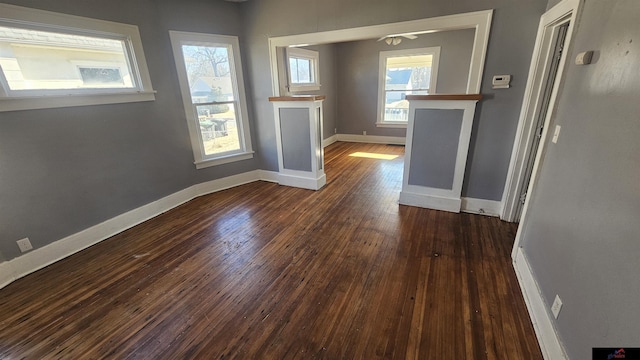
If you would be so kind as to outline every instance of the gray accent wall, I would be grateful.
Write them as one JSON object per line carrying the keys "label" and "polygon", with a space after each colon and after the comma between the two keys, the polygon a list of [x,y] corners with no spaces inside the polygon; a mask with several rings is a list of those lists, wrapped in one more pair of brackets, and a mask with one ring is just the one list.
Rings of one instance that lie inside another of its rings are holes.
{"label": "gray accent wall", "polygon": [[36,249],[126,212],[198,183],[257,169],[259,162],[255,159],[199,170],[195,168],[168,32],[174,30],[240,35],[243,30],[240,5],[220,1],[190,0],[179,1],[159,0],[127,0],[99,1],[72,0],[60,1],[32,0],[3,0],[4,3],[132,24],[139,27],[153,85],[157,92],[155,101],[151,102],[77,107],[0,113],[0,252],[7,261],[21,254],[15,242],[28,236]]}
{"label": "gray accent wall", "polygon": [[[523,241],[522,245],[548,308],[557,293],[564,302],[558,319],[553,322],[570,359],[591,359],[591,347],[614,347],[639,346],[640,314],[638,303],[640,296],[640,143],[640,71],[640,9],[637,0],[591,0],[585,2],[568,58],[565,79],[550,129],[560,124],[561,130],[557,144],[546,142],[546,151],[522,231]],[[573,62],[578,52],[595,50],[594,60],[591,65],[577,66]]]}
{"label": "gray accent wall", "polygon": [[408,177],[408,184],[449,190],[453,189],[453,184],[459,141],[462,125],[464,110],[422,109],[416,109],[415,115],[411,156],[411,170]]}
{"label": "gray accent wall", "polygon": [[[278,169],[273,113],[268,98],[272,93],[268,37],[308,33],[404,21],[490,9],[495,8],[481,92],[486,96],[478,108],[472,136],[463,191],[463,196],[492,200],[501,200],[513,144],[539,19],[546,8],[547,0],[504,1],[500,0],[466,0],[454,1],[432,0],[406,0],[401,3],[384,0],[311,0],[305,1],[283,0],[262,0],[243,3],[245,34],[248,45],[249,75],[253,83],[251,90],[254,103],[258,149],[262,169],[274,171]],[[513,78],[511,89],[491,90],[492,75],[511,74]],[[353,96],[339,92],[340,102]]]}
{"label": "gray accent wall", "polygon": [[383,41],[375,39],[337,44],[338,62],[338,125],[341,134],[354,134],[361,135],[364,130],[368,135],[391,136],[405,137],[407,129],[398,129],[375,126],[378,119],[379,56],[381,51],[388,51],[441,46],[437,83],[437,93],[450,94],[461,94],[466,93],[471,56],[475,33],[472,29],[418,35],[416,40],[403,39],[401,43],[395,46],[389,46]]}

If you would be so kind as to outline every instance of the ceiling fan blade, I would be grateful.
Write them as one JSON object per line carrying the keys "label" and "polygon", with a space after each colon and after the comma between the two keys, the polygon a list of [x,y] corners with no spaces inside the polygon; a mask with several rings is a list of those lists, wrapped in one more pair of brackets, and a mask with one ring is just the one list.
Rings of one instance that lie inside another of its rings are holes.
{"label": "ceiling fan blade", "polygon": [[381,41],[385,40],[387,37],[388,36],[384,36],[382,37],[377,40],[378,42]]}
{"label": "ceiling fan blade", "polygon": [[411,40],[413,40],[419,38],[415,35],[409,34],[405,35],[401,35],[401,36]]}

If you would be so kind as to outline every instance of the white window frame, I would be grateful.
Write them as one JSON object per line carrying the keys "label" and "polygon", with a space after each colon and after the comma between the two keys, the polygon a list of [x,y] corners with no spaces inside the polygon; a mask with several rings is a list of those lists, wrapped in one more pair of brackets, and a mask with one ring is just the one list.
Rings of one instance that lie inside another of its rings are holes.
{"label": "white window frame", "polygon": [[[252,148],[244,83],[238,37],[232,36],[176,31],[169,31],[184,108],[194,155],[194,163],[197,169],[253,158],[254,154]],[[182,51],[182,45],[211,45],[232,46],[229,55],[229,68],[233,82],[234,96],[239,104],[235,110],[240,144],[240,149],[234,152],[206,155],[204,148],[196,107],[192,101],[186,68]]]}
{"label": "white window frame", "polygon": [[[296,47],[291,47],[286,49],[286,63],[285,65],[287,70],[289,91],[294,92],[315,91],[320,90],[319,67],[319,51],[304,49]],[[313,82],[309,83],[293,83],[291,76],[290,61],[291,57],[310,60],[312,67]]]}
{"label": "white window frame", "polygon": [[429,92],[431,94],[435,94],[436,92],[438,68],[441,47],[434,47],[400,50],[380,51],[379,58],[379,71],[378,94],[378,113],[376,125],[378,127],[401,128],[407,128],[408,121],[403,122],[401,121],[384,121],[385,105],[386,68],[388,58],[404,56],[421,55],[432,55],[432,63],[430,79]]}
{"label": "white window frame", "polygon": [[4,4],[0,4],[0,25],[20,28],[63,33],[121,40],[125,42],[127,55],[133,78],[134,88],[105,88],[38,90],[10,90],[2,71],[0,71],[0,112],[9,111],[91,105],[151,101],[155,100],[155,93],[153,89],[143,49],[138,27],[133,25],[95,19]]}

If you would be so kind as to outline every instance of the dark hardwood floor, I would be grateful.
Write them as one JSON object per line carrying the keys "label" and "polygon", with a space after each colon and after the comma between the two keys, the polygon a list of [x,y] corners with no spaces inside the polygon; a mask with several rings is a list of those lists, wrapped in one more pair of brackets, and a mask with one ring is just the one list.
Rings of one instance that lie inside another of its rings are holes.
{"label": "dark hardwood floor", "polygon": [[[375,359],[542,359],[541,353],[511,265],[510,252],[517,226],[491,217],[443,212],[397,205],[401,184],[404,147],[337,142],[326,149],[327,186],[317,192],[258,182],[200,197],[0,289],[0,359],[64,358],[69,359],[115,358],[173,359],[178,358],[227,359]],[[393,161],[349,156],[355,152],[398,155]]]}

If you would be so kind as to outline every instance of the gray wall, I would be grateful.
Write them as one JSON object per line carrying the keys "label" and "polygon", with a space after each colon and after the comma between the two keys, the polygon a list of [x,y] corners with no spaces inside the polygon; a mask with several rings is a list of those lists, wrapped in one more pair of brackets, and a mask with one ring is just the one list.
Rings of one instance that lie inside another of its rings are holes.
{"label": "gray wall", "polygon": [[[551,304],[558,293],[564,304],[555,325],[571,359],[589,359],[593,346],[611,347],[639,346],[640,318],[638,303],[640,296],[639,258],[640,250],[640,125],[638,118],[640,111],[640,29],[640,8],[636,0],[590,0],[585,4],[569,59],[564,86],[560,92],[557,112],[553,121],[562,127],[558,143],[548,145],[523,232],[524,249],[547,304]],[[578,53],[587,50],[596,50],[594,64],[578,67],[571,61]]]}
{"label": "gray wall", "polygon": [[[495,0],[466,0],[456,1],[430,0],[406,0],[401,3],[384,0],[354,0],[350,1],[332,0],[262,0],[243,3],[245,32],[248,45],[249,73],[253,83],[252,93],[255,101],[257,142],[262,168],[266,170],[277,170],[277,160],[273,114],[268,98],[272,93],[269,62],[268,37],[281,36],[395,22],[495,8],[482,89],[485,98],[479,106],[479,113],[474,124],[463,195],[470,197],[497,200],[501,199],[521,105],[538,22],[546,7],[546,0],[525,0],[517,1]],[[498,74],[513,74],[512,88],[504,90],[491,90],[491,77]]]}
{"label": "gray wall", "polygon": [[475,33],[472,29],[419,35],[418,39],[412,40],[405,39],[396,46],[389,46],[384,41],[370,40],[341,43],[337,44],[338,62],[338,127],[341,134],[362,134],[363,129],[369,135],[392,136],[404,137],[407,129],[395,129],[376,126],[378,101],[379,55],[380,51],[397,50],[441,46],[440,60],[438,73],[437,92],[450,94],[457,93],[466,93],[472,49]]}
{"label": "gray wall", "polygon": [[154,102],[79,107],[0,113],[0,219],[0,251],[8,261],[20,254],[15,241],[28,236],[37,248],[194,184],[259,168],[257,159],[200,170],[194,168],[191,147],[168,34],[168,29],[236,35],[242,32],[241,6],[221,1],[195,0],[176,1],[162,0],[127,0],[99,1],[74,0],[60,1],[32,0],[2,0],[6,3],[138,25],[154,88],[158,91]]}
{"label": "gray wall", "polygon": [[563,0],[549,0],[547,6],[547,10],[552,8],[554,6],[561,2]]}

